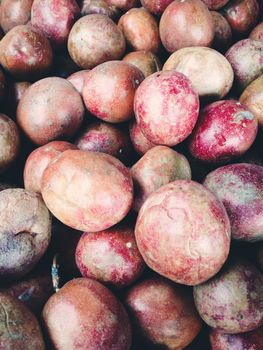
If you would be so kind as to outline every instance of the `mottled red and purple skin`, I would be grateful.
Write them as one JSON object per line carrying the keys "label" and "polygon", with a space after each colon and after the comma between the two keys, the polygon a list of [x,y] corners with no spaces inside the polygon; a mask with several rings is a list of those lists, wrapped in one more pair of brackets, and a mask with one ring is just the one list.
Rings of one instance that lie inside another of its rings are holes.
{"label": "mottled red and purple skin", "polygon": [[18,105],[17,112],[17,121],[19,125],[28,138],[34,143],[38,145],[43,145],[54,140],[63,138],[67,139],[73,137],[81,125],[84,117],[84,106],[80,95],[70,82],[62,78],[54,77],[50,77],[38,81],[28,88],[22,97]]}
{"label": "mottled red and purple skin", "polygon": [[17,126],[15,122],[4,114],[0,113],[0,173],[4,172],[8,168],[13,164],[19,153],[20,149],[20,134]]}
{"label": "mottled red and purple skin", "polygon": [[78,148],[85,151],[102,152],[113,156],[119,159],[124,162],[128,160],[132,153],[132,147],[131,142],[129,138],[129,134],[117,126],[105,123],[106,122],[95,122],[90,124],[84,129],[79,137],[75,143]]}
{"label": "mottled red and purple skin", "polygon": [[149,12],[145,8],[141,7],[142,8],[134,8],[125,13],[120,19],[118,23],[118,26],[122,31],[125,37],[127,44],[135,51],[143,51],[141,50],[150,51],[156,53],[159,51],[161,42],[159,34],[158,23],[155,17]]}
{"label": "mottled red and purple skin", "polygon": [[71,29],[76,20],[80,17],[80,8],[75,0],[34,0],[33,2],[31,14],[31,24],[47,37],[50,41],[54,49],[62,48],[66,46],[67,40]]}
{"label": "mottled red and purple skin", "polygon": [[155,146],[148,151],[131,167],[130,172],[132,176],[134,185],[134,197],[133,208],[137,213],[150,194],[162,186],[174,181],[183,179],[187,180],[191,180],[191,170],[190,165],[185,156],[166,146]]}
{"label": "mottled red and purple skin", "polygon": [[5,69],[18,80],[26,80],[30,81],[39,79],[48,73],[51,67],[53,59],[52,50],[49,42],[44,35],[40,33],[35,29],[27,25],[19,25],[9,31],[0,42],[0,62],[4,69]]}
{"label": "mottled red and purple skin", "polygon": [[106,1],[102,0],[83,0],[82,4],[81,5],[81,16],[89,15],[90,14],[102,14],[107,16],[113,20],[117,20],[120,16],[120,11],[116,6],[108,4]]}
{"label": "mottled red and purple skin", "polygon": [[122,60],[126,62],[134,65],[141,70],[144,75],[145,78],[154,73],[161,70],[162,69],[162,65],[159,59],[156,55],[149,51],[135,51],[127,54]]}
{"label": "mottled red and purple skin", "polygon": [[258,20],[260,12],[258,0],[230,0],[223,10],[223,13],[225,17],[230,25],[233,31],[240,34],[246,33],[253,28],[256,24]]}
{"label": "mottled red and purple skin", "polygon": [[213,328],[210,332],[210,343],[213,350],[261,350],[263,342],[263,326],[250,332],[241,334],[229,334],[223,333]]}
{"label": "mottled red and purple skin", "polygon": [[152,143],[170,146],[173,146],[183,141],[192,131],[196,123],[199,111],[199,100],[198,95],[189,79],[184,75],[175,71],[164,71],[157,72],[146,78],[140,85],[135,94],[134,105],[134,110],[137,123],[142,132]]}
{"label": "mottled red and purple skin", "polygon": [[210,10],[218,10],[220,9],[227,4],[229,0],[202,0],[207,6],[209,9]]}
{"label": "mottled red and purple skin", "polygon": [[195,182],[188,180],[178,180],[161,187],[150,195],[146,200],[140,210],[137,220],[135,230],[136,241],[139,249],[147,265],[152,269],[161,275],[170,279],[175,282],[187,285],[195,285],[199,284],[215,275],[221,268],[228,256],[230,244],[230,223],[225,209],[217,197],[203,186]]}
{"label": "mottled red and purple skin", "polygon": [[[263,73],[263,42],[258,40],[245,39],[237,42],[226,52],[226,57],[230,63],[233,69],[235,76],[235,82],[238,89],[242,91],[253,81]],[[239,58],[242,57],[242,60]]]}
{"label": "mottled red and purple skin", "polygon": [[131,328],[129,319],[127,313],[122,305],[109,289],[98,282],[87,278],[79,278],[70,281],[48,300],[43,311],[43,317],[45,326],[54,347],[61,350],[101,349],[114,350],[126,350],[130,348],[131,344]]}
{"label": "mottled red and purple skin", "polygon": [[134,96],[137,88],[144,78],[143,73],[135,66],[123,61],[110,61],[99,65],[90,71],[86,76],[82,92],[84,103],[89,111],[98,118],[111,123],[117,123],[124,122],[132,118],[134,114],[133,110]]}
{"label": "mottled red and purple skin", "polygon": [[133,286],[128,292],[126,298],[126,303],[130,312],[139,331],[147,339],[152,343],[165,346],[168,349],[182,349],[189,345],[201,330],[202,324],[201,320],[195,308],[191,291],[184,287],[179,286],[159,277],[148,279]]}
{"label": "mottled red and purple skin", "polygon": [[167,7],[173,0],[141,0],[141,3],[143,7],[149,11],[149,12],[154,14],[155,15],[160,16],[164,11]]}
{"label": "mottled red and purple skin", "polygon": [[234,100],[222,100],[207,105],[202,111],[196,126],[191,136],[189,143],[189,149],[191,154],[196,158],[205,162],[218,163],[231,160],[244,154],[251,146],[256,138],[258,126],[257,120],[247,107],[239,102]]}
{"label": "mottled red and purple skin", "polygon": [[206,5],[200,0],[186,0],[188,1],[175,0],[168,6],[161,17],[159,29],[162,43],[168,52],[174,52],[180,48],[194,46],[211,46],[214,36],[214,27],[212,17]]}
{"label": "mottled red and purple skin", "polygon": [[2,0],[1,3],[0,21],[1,27],[4,31],[5,33],[12,29],[14,27],[18,25],[24,25],[28,23],[30,19],[31,15],[31,9],[33,1],[34,0]]}
{"label": "mottled red and purple skin", "polygon": [[18,279],[33,269],[45,252],[49,244],[51,236],[51,217],[40,195],[18,188],[10,188],[0,192],[0,246],[1,253],[0,260],[0,279],[6,283],[10,280]]}
{"label": "mottled red and purple skin", "polygon": [[68,226],[78,230],[90,232],[95,232],[104,230],[116,224],[126,216],[131,208],[133,199],[133,185],[131,176],[128,169],[117,159],[109,155],[104,153],[75,150],[68,150],[60,154],[57,159],[46,168],[42,177],[41,189],[42,195],[46,204],[55,217]]}
{"label": "mottled red and purple skin", "polygon": [[82,70],[77,72],[76,72],[70,75],[67,79],[75,88],[82,96],[83,85],[84,86],[85,79],[89,70]]}
{"label": "mottled red and purple skin", "polygon": [[218,51],[224,53],[232,44],[232,31],[230,25],[222,14],[216,11],[211,11],[211,13],[214,25],[214,29],[215,33],[212,46],[214,48]]}
{"label": "mottled red and purple skin", "polygon": [[78,147],[68,142],[62,141],[53,141],[34,150],[28,157],[25,164],[23,176],[24,180],[24,186],[27,190],[38,193],[41,193],[41,181],[44,171],[49,164],[56,159],[56,157],[66,150],[71,149],[76,149]]}
{"label": "mottled red and purple skin", "polygon": [[107,3],[112,6],[115,6],[122,11],[125,12],[134,7],[136,7],[138,0],[106,0]]}
{"label": "mottled red and purple skin", "polygon": [[126,46],[124,35],[118,26],[107,16],[100,14],[90,14],[92,15],[85,16],[78,20],[73,26],[68,39],[68,50],[71,57],[76,64],[83,69],[91,69],[102,63],[107,61],[120,59],[125,52]]}
{"label": "mottled red and purple skin", "polygon": [[204,283],[194,287],[194,298],[197,309],[200,315],[209,326],[225,333],[234,334],[248,332],[257,328],[263,324],[263,276],[260,271],[249,262],[241,259],[235,259],[234,261],[230,261],[221,271],[220,273],[208,281]]}
{"label": "mottled red and purple skin", "polygon": [[103,283],[109,284],[118,287],[124,287],[129,285],[135,281],[143,272],[145,265],[141,255],[138,250],[135,239],[133,228],[128,226],[117,226],[104,231],[93,233],[84,233],[79,241],[76,251],[76,263],[83,277],[95,279]]}
{"label": "mottled red and purple skin", "polygon": [[23,279],[11,284],[11,285],[5,287],[1,287],[1,292],[4,292],[18,299],[19,300],[36,315],[40,315],[44,305],[54,291],[52,283],[51,274],[48,272],[44,272],[40,270],[38,273],[35,272],[24,277]]}
{"label": "mottled red and purple skin", "polygon": [[14,297],[3,292],[0,292],[0,318],[2,321],[0,324],[0,332],[1,336],[0,341],[0,348],[6,350],[14,350],[12,349],[21,350],[37,350],[45,350],[45,343],[42,334],[40,326],[36,318],[28,308],[21,302]]}
{"label": "mottled red and purple skin", "polygon": [[222,202],[227,210],[231,225],[231,232],[232,238],[247,241],[263,240],[263,167],[253,164],[242,163],[229,165],[218,168],[207,175],[204,182],[204,186],[211,190]]}
{"label": "mottled red and purple skin", "polygon": [[131,121],[129,129],[130,133],[130,137],[133,147],[138,154],[141,155],[145,154],[145,153],[156,145],[149,141],[144,135],[135,120]]}
{"label": "mottled red and purple skin", "polygon": [[255,40],[259,40],[263,41],[263,22],[262,22],[258,24],[251,32],[249,36],[249,38]]}

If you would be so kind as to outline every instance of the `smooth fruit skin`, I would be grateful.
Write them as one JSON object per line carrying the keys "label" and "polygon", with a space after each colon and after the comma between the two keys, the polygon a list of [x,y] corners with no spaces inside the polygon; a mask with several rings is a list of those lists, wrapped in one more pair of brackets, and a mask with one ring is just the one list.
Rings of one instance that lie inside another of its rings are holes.
{"label": "smooth fruit skin", "polygon": [[250,39],[259,40],[263,41],[263,22],[262,22],[258,24],[251,32],[249,36]]}
{"label": "smooth fruit skin", "polygon": [[199,99],[197,93],[194,89],[189,79],[184,75],[175,71],[161,71],[153,74],[145,79],[136,90],[134,102],[134,110],[137,123],[142,132],[152,143],[164,145],[171,147],[183,141],[192,131],[197,120],[199,109]]}
{"label": "smooth fruit skin", "polygon": [[231,46],[232,42],[232,31],[230,25],[222,14],[216,11],[211,11],[211,13],[214,25],[214,29],[215,33],[212,47],[218,51],[224,53]]}
{"label": "smooth fruit skin", "polygon": [[248,241],[252,241],[263,240],[263,222],[262,218],[263,208],[263,167],[253,164],[239,163],[241,164],[236,164],[228,165],[218,168],[207,175],[204,182],[204,186],[211,190],[222,202],[227,210],[231,225],[231,234],[233,239]]}
{"label": "smooth fruit skin", "polygon": [[210,10],[216,10],[220,9],[227,4],[229,0],[203,0],[206,5],[207,5]]}
{"label": "smooth fruit skin", "polygon": [[178,180],[161,187],[150,195],[144,203],[139,212],[135,229],[135,236],[138,247],[147,265],[152,269],[161,275],[170,279],[175,282],[188,285],[195,285],[199,284],[215,275],[220,269],[228,256],[230,244],[230,223],[225,209],[219,200],[208,190],[203,186],[195,182],[187,180]]}
{"label": "smooth fruit skin", "polygon": [[245,153],[253,143],[257,135],[258,125],[256,118],[254,116],[246,106],[237,101],[231,100],[222,100],[210,104],[205,107],[201,113],[196,126],[190,138],[189,145],[190,152],[194,157],[206,162],[212,162],[212,163],[228,161]]}
{"label": "smooth fruit skin", "polygon": [[126,62],[134,65],[141,70],[144,75],[145,78],[154,73],[161,70],[162,65],[159,59],[156,55],[149,51],[135,51],[128,53],[122,60]]}
{"label": "smooth fruit skin", "polygon": [[130,137],[133,147],[138,154],[141,155],[145,154],[148,150],[152,148],[156,145],[149,141],[144,135],[135,120],[132,120],[129,127]]}
{"label": "smooth fruit skin", "polygon": [[244,260],[237,259],[230,262],[222,269],[220,273],[211,279],[204,283],[194,287],[194,297],[196,306],[199,313],[202,318],[210,327],[215,328],[226,333],[234,334],[248,332],[257,328],[263,324],[263,275],[250,263]]}
{"label": "smooth fruit skin", "polygon": [[34,0],[2,0],[1,3],[0,24],[5,33],[12,29],[14,27],[18,25],[22,25],[27,24],[30,19],[31,15],[31,9],[33,1]]}
{"label": "smooth fruit skin", "polygon": [[141,0],[141,2],[142,6],[148,10],[150,12],[158,16],[162,14],[167,7],[173,0]]}
{"label": "smooth fruit skin", "polygon": [[67,79],[75,88],[82,96],[83,85],[84,86],[85,79],[89,70],[81,70],[74,73],[67,77]]}
{"label": "smooth fruit skin", "polygon": [[131,343],[131,328],[127,313],[115,296],[105,287],[99,282],[86,278],[77,278],[69,282],[48,300],[43,311],[43,317],[46,328],[53,345],[56,350],[92,350],[96,349],[111,350],[129,350]]}

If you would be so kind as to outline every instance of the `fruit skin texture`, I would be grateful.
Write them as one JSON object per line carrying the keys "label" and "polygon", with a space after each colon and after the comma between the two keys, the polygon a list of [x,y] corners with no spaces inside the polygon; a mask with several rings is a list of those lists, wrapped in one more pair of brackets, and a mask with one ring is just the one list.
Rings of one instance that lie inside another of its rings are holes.
{"label": "fruit skin texture", "polygon": [[127,214],[131,207],[133,199],[133,186],[131,177],[128,170],[120,161],[113,157],[104,153],[83,151],[79,150],[67,150],[60,155],[44,172],[42,177],[41,190],[44,201],[52,213],[63,223],[75,229],[90,232],[95,232],[104,230],[114,225],[123,219]]}
{"label": "fruit skin texture", "polygon": [[62,152],[68,149],[77,149],[77,147],[69,142],[61,141],[53,141],[49,143],[34,150],[28,157],[25,164],[24,171],[24,186],[27,190],[38,193],[41,193],[41,181],[43,173],[47,166]]}
{"label": "fruit skin texture", "polygon": [[38,145],[43,145],[58,138],[70,138],[77,132],[83,120],[84,114],[84,106],[80,95],[68,81],[62,78],[54,77],[50,77],[38,81],[28,88],[22,97],[18,105],[17,114],[17,122],[28,138],[34,143]]}
{"label": "fruit skin texture", "polygon": [[156,145],[149,141],[144,135],[135,120],[132,120],[129,127],[130,134],[130,138],[134,148],[136,152],[140,155],[141,155],[145,154],[148,150],[152,148]]}
{"label": "fruit skin texture", "polygon": [[83,277],[87,277],[95,279],[101,282],[113,285],[117,287],[123,287],[128,285],[135,281],[142,273],[145,265],[137,247],[134,235],[134,229],[131,227],[122,225],[111,228],[107,230],[95,233],[84,233],[79,241],[76,251],[76,263]]}
{"label": "fruit skin texture", "polygon": [[156,15],[161,15],[167,7],[173,0],[141,0],[141,2],[142,6],[148,10],[150,12]]}
{"label": "fruit skin texture", "polygon": [[263,41],[263,22],[262,22],[258,24],[251,32],[249,36],[250,39],[259,40]]}
{"label": "fruit skin texture", "polygon": [[258,124],[256,119],[247,107],[241,104],[240,102],[232,100],[222,100],[210,104],[205,107],[201,113],[198,121],[189,141],[189,150],[193,156],[203,161],[210,162],[222,162],[230,160],[243,154],[248,150],[253,143],[256,137],[258,128]]}
{"label": "fruit skin texture", "polygon": [[194,298],[197,309],[200,315],[208,325],[221,331],[232,334],[248,332],[261,326],[263,322],[263,275],[250,263],[244,260],[237,259],[230,262],[222,269],[220,273],[208,281],[204,283],[194,287]]}
{"label": "fruit skin texture", "polygon": [[140,158],[138,162],[134,164],[130,170],[133,180],[135,192],[135,196],[133,205],[133,209],[138,212],[141,207],[150,194],[162,186],[174,181],[182,179],[191,180],[191,169],[188,160],[181,154],[166,146],[155,146],[147,152],[144,156]]}
{"label": "fruit skin texture", "polygon": [[199,284],[215,275],[220,269],[228,256],[230,243],[230,226],[226,211],[220,201],[209,191],[203,186],[193,181],[181,180],[177,180],[162,187],[150,195],[144,203],[139,212],[135,229],[135,236],[138,247],[147,265],[161,275],[170,279],[175,282],[188,285],[194,285]]}
{"label": "fruit skin texture", "polygon": [[229,91],[232,86],[234,78],[234,74],[231,65],[224,56],[215,50],[205,47],[193,47],[189,48],[184,48],[177,51],[170,56],[163,66],[163,70],[175,70],[183,74],[189,78],[192,83],[194,88],[201,98],[216,99],[222,99]]}
{"label": "fruit skin texture", "polygon": [[263,75],[259,77],[250,84],[245,89],[240,97],[240,102],[246,106],[254,115],[257,119],[260,126],[263,126]]}
{"label": "fruit skin texture", "polygon": [[[258,40],[248,39],[244,39],[235,43],[226,53],[226,57],[230,63],[234,71],[236,87],[237,87],[239,91],[243,91],[248,85],[263,73],[263,42]],[[239,58],[242,57],[242,60]]]}
{"label": "fruit skin texture", "polygon": [[203,2],[207,5],[210,10],[217,10],[221,8],[227,4],[229,0],[203,0]]}
{"label": "fruit skin texture", "polygon": [[262,218],[263,208],[263,167],[253,164],[239,163],[241,164],[236,164],[228,165],[218,168],[207,175],[203,185],[213,192],[222,202],[227,210],[231,225],[231,232],[232,238],[247,241],[263,240],[263,222]]}
{"label": "fruit skin texture", "polygon": [[171,147],[183,141],[192,131],[197,120],[199,109],[199,101],[198,96],[189,79],[182,74],[175,71],[164,71],[157,72],[146,78],[140,85],[136,91],[134,101],[134,110],[138,126],[142,132],[152,143],[165,145]]}
{"label": "fruit skin texture", "polygon": [[5,31],[3,32],[7,32],[17,25],[22,25],[27,24],[30,19],[33,0],[2,0],[1,3],[1,9],[0,20],[1,28]]}
{"label": "fruit skin texture", "polygon": [[107,16],[113,20],[119,19],[120,15],[120,11],[116,6],[108,4],[106,1],[102,0],[83,0],[81,6],[81,16],[83,16],[91,14],[102,14]]}
{"label": "fruit skin texture", "polygon": [[83,69],[91,69],[100,64],[107,61],[119,59],[124,54],[126,46],[124,37],[122,32],[112,20],[106,16],[101,14],[90,14],[92,15],[85,16],[79,19],[72,28],[68,40],[68,50],[71,57],[76,64]]}
{"label": "fruit skin texture", "polygon": [[1,224],[0,233],[0,248],[1,252],[0,261],[0,278],[6,282],[10,279],[16,279],[23,276],[31,270],[45,253],[51,238],[51,217],[41,197],[35,193],[27,191],[23,189],[15,188],[17,189],[7,189],[0,192],[0,220]]}
{"label": "fruit skin texture", "polygon": [[143,281],[133,286],[128,292],[126,298],[126,303],[134,320],[136,325],[141,333],[149,340],[153,343],[165,346],[170,349],[183,349],[195,338],[201,329],[202,323],[196,310],[190,290],[172,283],[159,277],[155,277]]}
{"label": "fruit skin texture", "polygon": [[192,46],[211,46],[214,35],[214,30],[212,17],[206,5],[200,0],[186,0],[188,1],[175,0],[168,6],[161,17],[159,29],[162,43],[168,52],[174,52],[179,49]]}
{"label": "fruit skin texture", "polygon": [[22,302],[11,296],[6,293],[0,292],[0,318],[2,322],[0,324],[0,331],[1,335],[0,342],[0,348],[6,350],[15,350],[13,349],[22,350],[37,350],[45,350],[45,346],[40,327],[37,320],[33,314],[24,306]]}
{"label": "fruit skin texture", "polygon": [[75,88],[82,96],[83,85],[84,86],[85,79],[89,70],[80,70],[82,71],[78,71],[70,75],[67,79]]}
{"label": "fruit skin texture", "polygon": [[213,350],[225,350],[246,349],[261,350],[263,342],[263,327],[254,330],[250,332],[241,334],[229,334],[223,333],[213,328],[210,332],[210,342]]}
{"label": "fruit skin texture", "polygon": [[122,31],[125,37],[127,44],[135,51],[142,51],[140,50],[150,51],[156,53],[159,51],[161,42],[160,43],[160,39],[157,21],[153,15],[148,12],[145,8],[141,7],[142,8],[134,8],[125,13],[120,19],[118,23],[118,26]]}
{"label": "fruit skin texture", "polygon": [[31,24],[47,37],[50,41],[55,50],[65,46],[71,29],[74,23],[80,15],[80,8],[75,0],[34,0],[33,2],[31,14]]}
{"label": "fruit skin texture", "polygon": [[213,43],[213,48],[220,52],[226,53],[224,52],[231,46],[232,42],[232,32],[231,28],[229,24],[223,15],[220,13],[216,11],[211,11],[212,18],[214,23],[214,29],[215,33]]}
{"label": "fruit skin texture", "polygon": [[44,35],[40,33],[35,29],[27,25],[19,25],[9,31],[0,42],[0,63],[9,73],[19,80],[33,80],[39,79],[49,72],[53,59],[52,50],[49,42]]}
{"label": "fruit skin texture", "polygon": [[133,117],[133,106],[135,91],[144,78],[143,73],[136,67],[123,61],[109,61],[111,62],[106,62],[92,69],[86,76],[82,94],[87,109],[95,116],[107,122],[114,123],[118,123],[126,121]]}
{"label": "fruit skin texture", "polygon": [[49,299],[44,308],[43,313],[44,322],[55,349],[64,350],[91,350],[95,349],[116,350],[129,350],[131,343],[131,328],[127,313],[123,307],[113,294],[108,289],[98,282],[87,278],[77,278],[69,282],[65,285],[55,294]]}
{"label": "fruit skin texture", "polygon": [[136,6],[137,0],[106,0],[107,3],[112,6],[116,6],[119,9],[125,12],[132,8]]}
{"label": "fruit skin texture", "polygon": [[156,72],[161,70],[161,63],[159,59],[156,55],[149,51],[135,51],[127,54],[122,60],[126,62],[134,65],[141,70],[144,75],[145,78],[150,75]]}

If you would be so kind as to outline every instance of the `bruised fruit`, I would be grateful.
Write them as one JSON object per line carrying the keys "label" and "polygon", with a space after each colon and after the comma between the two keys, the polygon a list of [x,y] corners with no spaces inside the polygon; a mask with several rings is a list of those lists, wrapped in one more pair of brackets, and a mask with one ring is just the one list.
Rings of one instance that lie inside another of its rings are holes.
{"label": "bruised fruit", "polygon": [[64,350],[89,350],[96,349],[119,350],[126,350],[130,348],[131,342],[131,328],[127,313],[121,304],[112,293],[108,289],[98,282],[87,278],[80,278],[69,281],[66,285],[49,299],[44,308],[43,313],[44,322],[50,338],[55,349]]}
{"label": "bruised fruit", "polygon": [[122,60],[126,62],[134,65],[141,70],[144,75],[144,77],[146,77],[156,72],[161,70],[161,63],[159,59],[156,55],[149,51],[135,51],[127,54]]}
{"label": "bruised fruit", "polygon": [[175,71],[164,71],[157,72],[148,77],[141,83],[136,92],[134,102],[134,111],[138,125],[142,132],[152,143],[173,146],[183,141],[192,131],[197,120],[199,109],[199,101],[197,93],[194,89],[189,79],[184,75]]}
{"label": "bruised fruit", "polygon": [[137,219],[135,231],[136,240],[139,250],[148,266],[159,274],[179,283],[189,285],[196,285],[207,280],[216,274],[220,269],[228,256],[230,244],[230,226],[226,211],[220,201],[209,191],[203,186],[195,182],[187,180],[178,180],[161,187],[150,195],[146,200],[141,208]]}
{"label": "bruised fruit", "polygon": [[140,128],[136,122],[137,121],[132,121],[130,124],[129,130],[130,132],[130,138],[134,148],[136,152],[140,155],[146,154],[145,153],[156,145],[151,142],[145,137]]}
{"label": "bruised fruit", "polygon": [[132,206],[133,196],[133,186],[131,177],[127,168],[117,159],[109,155],[102,153],[77,150],[67,150],[60,155],[55,161],[47,167],[43,174],[41,188],[42,195],[47,206],[54,215],[56,217],[65,224],[77,230],[92,232],[104,230],[114,225],[123,219],[127,214]]}

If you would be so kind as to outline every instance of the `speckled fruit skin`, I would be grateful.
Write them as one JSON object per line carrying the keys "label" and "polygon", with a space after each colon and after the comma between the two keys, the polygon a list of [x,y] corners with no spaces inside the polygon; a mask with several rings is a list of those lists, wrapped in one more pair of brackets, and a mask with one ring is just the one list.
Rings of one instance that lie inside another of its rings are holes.
{"label": "speckled fruit skin", "polygon": [[18,105],[17,112],[17,121],[19,125],[28,138],[34,143],[38,145],[42,145],[59,138],[69,138],[75,135],[83,120],[84,114],[84,106],[80,95],[72,85],[66,79],[55,77],[51,77],[40,80],[29,87],[22,97]]}
{"label": "speckled fruit skin", "polygon": [[229,334],[223,333],[213,328],[210,332],[210,342],[213,350],[252,350],[261,350],[263,342],[263,327],[261,327],[251,332],[240,334]]}
{"label": "speckled fruit skin", "polygon": [[120,15],[120,11],[116,6],[108,4],[106,1],[102,0],[83,0],[81,6],[81,15],[83,16],[91,14],[102,14],[107,16],[113,20],[119,19]]}
{"label": "speckled fruit skin", "polygon": [[199,95],[200,98],[217,99],[222,99],[229,91],[232,86],[234,78],[234,74],[231,66],[227,59],[221,54],[215,50],[205,47],[192,47],[181,49],[172,54],[165,63],[162,70],[175,70],[178,72],[182,73],[189,78],[192,83],[194,88]]}
{"label": "speckled fruit skin", "polygon": [[174,52],[179,49],[192,46],[210,46],[212,43],[214,35],[214,30],[212,17],[206,5],[200,0],[186,0],[188,1],[175,0],[168,6],[161,17],[159,30],[162,43],[168,52]]}
{"label": "speckled fruit skin", "polygon": [[259,17],[259,4],[257,0],[230,0],[223,10],[224,15],[229,23],[231,27],[234,32],[242,34],[242,33],[246,33],[254,27]]}
{"label": "speckled fruit skin", "polygon": [[249,262],[240,260],[236,260],[230,262],[222,269],[220,273],[208,281],[204,283],[194,287],[194,298],[197,309],[200,315],[208,325],[221,331],[232,334],[247,332],[257,328],[263,324],[263,275]]}
{"label": "speckled fruit skin", "polygon": [[223,203],[228,213],[231,225],[231,230],[232,238],[248,241],[263,240],[263,222],[262,218],[263,208],[263,167],[253,164],[240,163],[238,164],[229,165],[218,168],[207,175],[204,182],[204,186],[211,190]]}
{"label": "speckled fruit skin", "polygon": [[90,14],[92,15],[85,16],[78,20],[73,26],[68,39],[68,50],[71,57],[78,66],[84,69],[90,69],[104,62],[121,58],[125,51],[126,46],[124,37],[122,32],[112,20],[106,16],[101,14]]}
{"label": "speckled fruit skin", "polygon": [[150,51],[154,53],[158,53],[160,46],[160,39],[158,27],[158,23],[154,16],[144,8],[142,7],[140,8],[134,8],[125,13],[120,19],[118,23],[119,28],[121,29],[125,37],[127,44],[135,51],[142,51],[140,50]]}
{"label": "speckled fruit skin", "polygon": [[63,223],[75,229],[90,232],[95,232],[107,229],[122,220],[127,214],[132,206],[133,196],[133,186],[131,177],[128,170],[120,161],[113,157],[104,153],[83,151],[79,150],[67,150],[60,155],[56,160],[46,168],[42,177],[41,191],[45,202],[52,213]]}
{"label": "speckled fruit skin", "polygon": [[[232,67],[234,72],[236,85],[240,91],[244,90],[248,85],[263,73],[263,42],[256,40],[249,39],[245,39],[237,42],[227,51],[226,56]],[[242,57],[242,60],[239,58]]]}
{"label": "speckled fruit skin", "polygon": [[75,88],[82,96],[83,85],[84,86],[85,79],[89,70],[82,70],[77,72],[76,72],[70,75],[67,79]]}
{"label": "speckled fruit skin", "polygon": [[22,189],[7,189],[0,192],[0,220],[1,224],[0,233],[0,248],[1,252],[0,261],[0,276],[1,280],[15,279],[24,275],[30,271],[44,254],[50,241],[51,233],[51,217],[43,201],[39,195]]}
{"label": "speckled fruit skin", "polygon": [[125,12],[132,8],[136,6],[137,2],[137,0],[106,0],[106,2],[110,5],[115,6],[119,9]]}
{"label": "speckled fruit skin", "polygon": [[15,349],[20,350],[37,350],[45,350],[45,344],[42,335],[40,327],[37,320],[33,314],[23,304],[15,298],[5,293],[0,293],[0,318],[2,322],[0,324],[0,331],[1,335],[0,342],[0,348],[6,350],[11,350]]}
{"label": "speckled fruit skin", "polygon": [[218,10],[220,9],[227,4],[229,0],[202,0],[207,6],[210,10]]}
{"label": "speckled fruit skin", "polygon": [[232,42],[232,31],[230,25],[222,14],[216,11],[211,11],[211,13],[214,25],[214,31],[215,33],[213,42],[212,47],[218,51],[223,52],[223,53],[231,46]]}
{"label": "speckled fruit skin", "polygon": [[263,41],[263,22],[262,22],[258,24],[251,32],[249,36],[249,38],[255,40],[259,40]]}
{"label": "speckled fruit skin", "polygon": [[146,154],[145,153],[156,145],[151,142],[145,137],[135,120],[131,121],[129,128],[130,134],[130,138],[134,148],[136,152],[140,155]]}
{"label": "speckled fruit skin", "polygon": [[141,82],[143,81],[144,77],[143,73],[136,67],[123,61],[109,61],[111,62],[106,62],[94,68],[86,76],[82,93],[86,108],[95,116],[107,122],[114,123],[118,123],[126,121],[133,117],[133,105],[135,92]]}
{"label": "speckled fruit skin", "polygon": [[126,350],[130,349],[131,341],[131,328],[127,313],[121,304],[112,293],[108,289],[98,282],[87,278],[79,278],[70,281],[58,292],[51,297],[44,307],[43,314],[44,322],[52,342],[55,349],[60,350],[91,350],[95,349],[120,350]]}
{"label": "speckled fruit skin", "polygon": [[85,151],[102,152],[113,156],[125,162],[130,156],[132,152],[132,146],[129,137],[128,133],[122,130],[117,126],[105,123],[106,122],[95,122],[90,124],[84,129],[79,137],[75,143],[78,148]]}
{"label": "speckled fruit skin", "polygon": [[203,186],[195,182],[188,180],[178,180],[162,187],[150,195],[144,203],[139,212],[136,224],[135,232],[136,240],[139,250],[148,266],[158,273],[178,283],[189,285],[195,285],[203,282],[215,275],[223,265],[229,253],[230,239],[230,223],[225,209],[219,200],[209,191]]}
{"label": "speckled fruit skin", "polygon": [[155,277],[144,281],[132,287],[128,292],[126,298],[126,303],[134,319],[136,325],[140,331],[147,339],[153,343],[165,346],[168,349],[182,349],[192,342],[199,332],[202,325],[201,320],[196,311],[190,290],[172,283],[164,279]]}
{"label": "speckled fruit skin", "polygon": [[140,276],[144,269],[145,265],[141,255],[138,250],[134,235],[134,229],[131,227],[122,225],[111,228],[107,230],[95,233],[84,233],[79,241],[76,251],[76,263],[83,277],[95,279],[103,283],[110,284],[119,287],[123,287],[132,283]]}
{"label": "speckled fruit skin", "polygon": [[235,100],[222,100],[210,104],[205,107],[201,113],[198,121],[189,141],[189,150],[192,155],[202,161],[214,163],[228,161],[245,153],[253,143],[257,134],[258,124],[256,119],[246,106]]}
{"label": "speckled fruit skin", "polygon": [[50,69],[53,59],[52,50],[48,40],[44,36],[35,29],[26,25],[19,25],[9,31],[0,42],[0,63],[9,73],[19,80],[35,80],[45,75]]}
{"label": "speckled fruit skin", "polygon": [[0,173],[4,172],[14,161],[17,157],[19,153],[20,147],[20,136],[18,128],[15,122],[4,114],[0,113]]}
{"label": "speckled fruit skin", "polygon": [[167,7],[173,0],[141,0],[141,3],[143,7],[147,9],[150,13],[152,13],[156,15],[161,15]]}
{"label": "speckled fruit skin", "polygon": [[155,146],[144,154],[144,156],[140,158],[138,162],[134,164],[130,170],[133,179],[135,195],[134,196],[133,209],[138,212],[141,207],[150,194],[162,186],[174,181],[182,179],[191,180],[191,169],[188,161],[186,157],[170,148],[165,146]]}
{"label": "speckled fruit skin", "polygon": [[140,85],[135,94],[134,105],[134,110],[137,123],[143,133],[152,143],[173,146],[184,140],[192,131],[197,120],[199,109],[199,98],[190,81],[186,76],[175,71],[164,71],[157,72],[146,78]]}
{"label": "speckled fruit skin", "polygon": [[146,77],[156,72],[161,70],[161,63],[159,59],[156,55],[149,51],[135,51],[127,54],[122,60],[126,62],[134,65],[141,70],[144,75],[144,77]]}
{"label": "speckled fruit skin", "polygon": [[31,24],[35,27],[47,37],[50,41],[54,49],[57,49],[66,46],[67,40],[71,29],[73,25],[80,15],[80,8],[75,0],[34,0],[33,2],[31,14]]}
{"label": "speckled fruit skin", "polygon": [[38,193],[41,193],[41,181],[43,173],[47,166],[59,155],[66,150],[71,149],[76,149],[78,147],[68,142],[62,141],[53,141],[36,149],[29,155],[26,161],[23,174],[24,180],[24,186],[27,190]]}
{"label": "speckled fruit skin", "polygon": [[246,106],[253,114],[257,119],[260,126],[263,126],[263,75],[259,77],[246,87],[246,88],[243,92],[240,98],[240,102]]}
{"label": "speckled fruit skin", "polygon": [[31,13],[31,8],[33,1],[34,0],[2,0],[1,3],[0,21],[1,27],[4,31],[5,32],[7,32],[17,25],[22,25],[27,24],[30,19]]}

